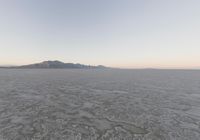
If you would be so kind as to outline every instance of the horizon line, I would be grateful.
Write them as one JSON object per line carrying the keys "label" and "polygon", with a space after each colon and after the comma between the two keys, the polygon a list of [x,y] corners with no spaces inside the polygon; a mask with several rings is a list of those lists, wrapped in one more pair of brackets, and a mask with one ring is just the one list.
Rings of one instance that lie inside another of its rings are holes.
{"label": "horizon line", "polygon": [[135,70],[140,69],[156,70],[200,70],[200,65],[199,67],[193,66],[195,67],[182,67],[170,66],[172,67],[168,66],[163,66],[157,67],[151,66],[147,67],[143,66],[138,67],[138,66],[129,67],[127,66],[128,67],[124,66],[110,66],[102,64],[86,64],[82,63],[66,62],[58,60],[46,60],[44,61],[36,62],[25,64],[0,64],[1,69],[3,67],[7,68],[5,67],[9,68],[10,67],[15,67],[20,66],[27,65],[40,63],[48,61],[58,61],[63,63],[67,63],[80,64],[92,66],[101,66],[99,65],[104,66],[109,68],[118,69],[128,69],[126,70],[137,69]]}

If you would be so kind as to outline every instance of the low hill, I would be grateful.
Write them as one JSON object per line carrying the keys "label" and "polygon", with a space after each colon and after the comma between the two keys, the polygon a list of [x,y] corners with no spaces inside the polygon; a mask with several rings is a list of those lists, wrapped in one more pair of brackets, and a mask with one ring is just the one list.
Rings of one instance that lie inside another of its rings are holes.
{"label": "low hill", "polygon": [[46,61],[39,63],[32,64],[19,66],[13,67],[9,67],[12,68],[24,68],[39,69],[51,69],[55,68],[70,69],[93,69],[102,68],[106,68],[106,67],[101,65],[97,66],[93,66],[80,64],[69,63],[65,63],[60,61],[55,60],[57,61]]}

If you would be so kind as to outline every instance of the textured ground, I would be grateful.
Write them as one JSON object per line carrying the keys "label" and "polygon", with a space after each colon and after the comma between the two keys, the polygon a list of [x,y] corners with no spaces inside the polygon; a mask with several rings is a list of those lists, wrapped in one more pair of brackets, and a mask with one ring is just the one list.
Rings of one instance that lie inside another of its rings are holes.
{"label": "textured ground", "polygon": [[200,140],[200,71],[161,70],[52,70],[28,70],[0,69],[0,140]]}

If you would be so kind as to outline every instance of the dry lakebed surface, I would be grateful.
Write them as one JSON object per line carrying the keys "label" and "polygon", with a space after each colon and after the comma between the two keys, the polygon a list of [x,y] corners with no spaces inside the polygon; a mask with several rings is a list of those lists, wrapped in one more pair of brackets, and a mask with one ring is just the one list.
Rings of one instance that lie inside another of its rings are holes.
{"label": "dry lakebed surface", "polygon": [[200,71],[196,70],[155,70],[151,69],[141,70],[99,69],[0,69],[0,140],[200,140]]}

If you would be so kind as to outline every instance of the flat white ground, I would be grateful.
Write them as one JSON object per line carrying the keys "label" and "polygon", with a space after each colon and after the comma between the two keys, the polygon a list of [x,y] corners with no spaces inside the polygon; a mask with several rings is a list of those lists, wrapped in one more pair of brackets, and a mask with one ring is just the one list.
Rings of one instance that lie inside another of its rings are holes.
{"label": "flat white ground", "polygon": [[37,69],[31,70],[25,69],[21,70],[9,69],[0,69],[0,140],[200,140],[200,71],[188,70],[189,71],[179,70],[114,70],[110,69],[100,70],[63,70],[55,69],[47,70]]}

